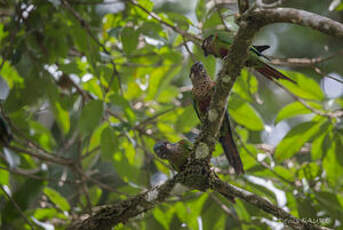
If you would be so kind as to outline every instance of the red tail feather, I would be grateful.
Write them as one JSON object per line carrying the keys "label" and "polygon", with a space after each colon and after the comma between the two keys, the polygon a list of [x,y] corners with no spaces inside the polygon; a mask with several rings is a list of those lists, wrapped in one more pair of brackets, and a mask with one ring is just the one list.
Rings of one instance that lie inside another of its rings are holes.
{"label": "red tail feather", "polygon": [[[231,128],[230,126],[228,114],[226,114],[222,125],[222,129],[224,129],[224,135],[222,135],[219,139],[220,142],[222,146],[227,159],[232,167],[234,167],[236,174],[243,174],[244,172],[243,165],[238,151],[233,139],[232,134]],[[223,133],[223,130],[220,132]]]}
{"label": "red tail feather", "polygon": [[296,84],[297,84],[296,81],[295,81],[284,75],[280,72],[267,64],[264,63],[263,67],[257,68],[254,69],[264,76],[270,79],[274,79],[273,78],[278,80],[279,79],[284,79],[292,82]]}

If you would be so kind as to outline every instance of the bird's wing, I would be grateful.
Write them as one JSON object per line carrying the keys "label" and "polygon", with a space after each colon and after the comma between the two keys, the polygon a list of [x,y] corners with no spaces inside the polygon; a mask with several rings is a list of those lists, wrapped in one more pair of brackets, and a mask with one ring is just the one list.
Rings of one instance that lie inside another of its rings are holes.
{"label": "bird's wing", "polygon": [[200,114],[198,108],[196,100],[194,99],[194,95],[192,100],[193,104],[192,102],[193,106],[193,107],[196,113],[199,120],[201,120]]}

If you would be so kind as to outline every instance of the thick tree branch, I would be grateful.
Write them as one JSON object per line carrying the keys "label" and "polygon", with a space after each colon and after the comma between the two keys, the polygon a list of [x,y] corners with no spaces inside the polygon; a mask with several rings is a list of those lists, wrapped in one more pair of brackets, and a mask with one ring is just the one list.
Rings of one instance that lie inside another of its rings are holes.
{"label": "thick tree branch", "polygon": [[268,24],[279,23],[288,23],[300,25],[305,27],[309,27],[313,29],[334,37],[339,38],[343,38],[343,24],[340,23],[326,17],[321,16],[317,14],[301,10],[290,8],[278,8],[274,9],[257,9],[249,13],[242,16],[242,19],[256,23],[260,27]]}
{"label": "thick tree branch", "polygon": [[110,205],[103,206],[101,207],[97,207],[98,210],[94,212],[94,214],[83,220],[74,222],[66,229],[71,230],[110,230],[115,225],[122,223],[126,223],[128,219],[136,216],[153,208],[157,204],[164,201],[168,197],[170,193],[177,181],[178,177],[177,176],[165,182],[162,186],[157,186],[148,191],[138,195],[132,198]]}
{"label": "thick tree branch", "polygon": [[274,205],[265,199],[249,192],[239,189],[233,186],[226,183],[213,176],[211,185],[213,186],[212,188],[223,195],[229,195],[240,198],[245,201],[261,209],[268,213],[269,213],[276,217],[281,221],[294,229],[299,230],[307,229],[308,230],[328,230],[329,228],[319,226],[312,223],[297,218],[291,215],[282,209]]}

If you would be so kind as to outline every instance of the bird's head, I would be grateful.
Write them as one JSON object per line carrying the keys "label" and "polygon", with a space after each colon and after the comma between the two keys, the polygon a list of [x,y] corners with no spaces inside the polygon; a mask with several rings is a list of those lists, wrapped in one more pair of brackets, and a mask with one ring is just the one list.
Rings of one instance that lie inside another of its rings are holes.
{"label": "bird's head", "polygon": [[209,56],[207,55],[212,54],[211,49],[212,51],[212,45],[214,44],[216,36],[212,34],[213,35],[210,35],[203,40],[201,47],[202,48],[204,52],[204,56]]}
{"label": "bird's head", "polygon": [[156,143],[153,148],[155,153],[156,153],[158,157],[160,157],[162,159],[167,159],[168,157],[169,152],[170,150],[170,146],[171,144],[167,141],[161,141],[157,143]]}
{"label": "bird's head", "polygon": [[189,76],[193,84],[200,81],[205,80],[208,78],[206,69],[205,69],[204,65],[200,62],[196,62],[196,63],[192,65],[191,69],[190,74]]}

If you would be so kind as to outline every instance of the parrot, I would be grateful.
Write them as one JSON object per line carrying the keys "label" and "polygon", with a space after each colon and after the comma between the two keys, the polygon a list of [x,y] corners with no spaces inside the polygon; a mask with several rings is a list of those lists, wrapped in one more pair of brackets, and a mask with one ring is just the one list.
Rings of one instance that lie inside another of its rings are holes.
{"label": "parrot", "polygon": [[193,147],[192,143],[184,139],[183,139],[178,142],[173,144],[167,141],[161,141],[155,144],[153,149],[159,158],[168,160],[171,165],[173,169],[179,172],[182,170],[187,162],[188,157],[189,157]]}
{"label": "parrot", "polygon": [[0,144],[6,145],[5,146],[9,144],[12,139],[13,138],[10,130],[7,124],[6,125],[6,121],[0,116]]}
{"label": "parrot", "polygon": [[[192,65],[189,77],[190,77],[193,86],[192,91],[193,101],[193,105],[196,113],[199,119],[202,123],[205,122],[209,107],[212,96],[214,93],[216,83],[209,77],[206,70],[201,62],[197,62]],[[228,112],[226,110],[222,124],[220,129],[219,140],[222,146],[226,157],[231,165],[235,169],[235,173],[238,175],[244,173],[243,165],[238,151],[232,136],[232,133],[230,125],[229,116]]]}
{"label": "parrot", "polygon": [[[249,55],[247,61],[245,62],[245,66],[254,68],[258,72],[262,74],[265,77],[269,79],[284,79],[296,84],[296,82],[283,74],[269,65],[263,61],[261,57],[266,58],[264,59],[270,60],[266,56],[261,53],[271,47],[267,45],[256,46],[252,45],[249,50]],[[201,47],[203,50],[205,56],[212,55],[216,57],[223,58],[227,56],[229,48],[233,42],[233,38],[227,33],[217,33],[210,35],[203,40]]]}

